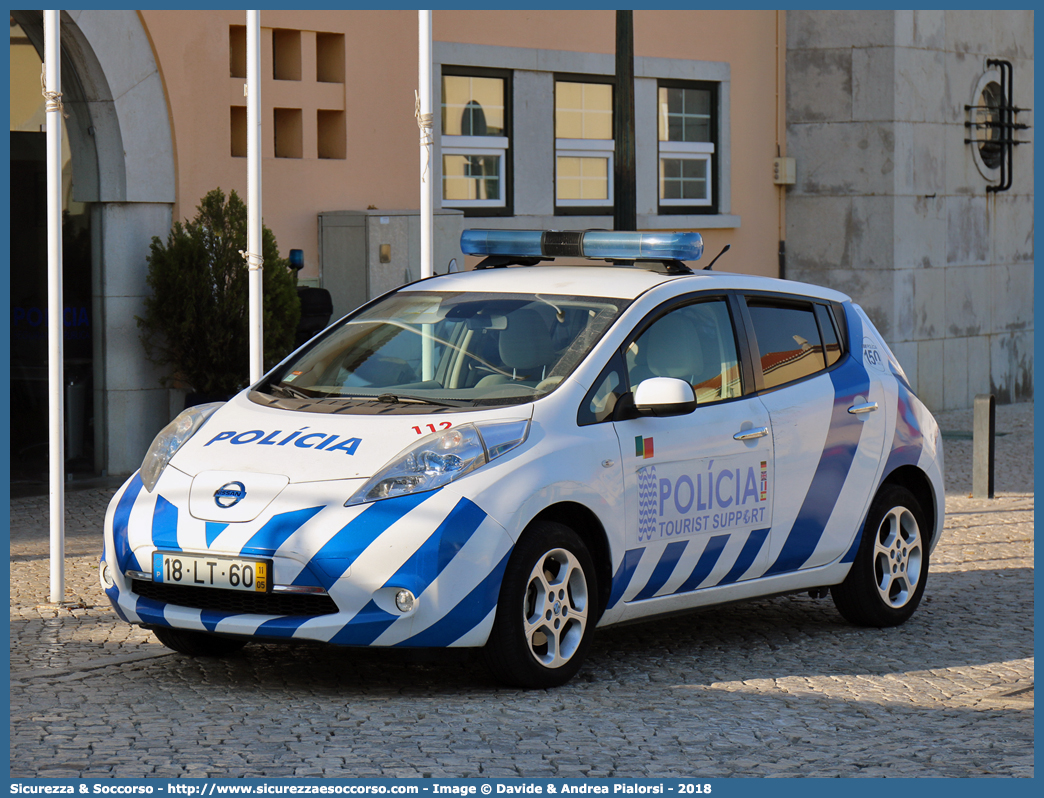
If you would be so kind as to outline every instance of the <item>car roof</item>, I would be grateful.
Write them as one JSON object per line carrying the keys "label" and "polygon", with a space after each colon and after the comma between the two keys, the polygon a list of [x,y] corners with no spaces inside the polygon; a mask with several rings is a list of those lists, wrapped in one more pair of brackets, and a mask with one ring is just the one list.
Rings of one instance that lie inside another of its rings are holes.
{"label": "car roof", "polygon": [[850,297],[831,289],[793,281],[718,271],[698,271],[690,275],[667,274],[639,267],[613,266],[585,266],[547,265],[479,269],[439,276],[404,286],[404,290],[417,291],[513,293],[538,293],[550,295],[590,296],[632,300],[658,286],[672,283],[677,293],[700,290],[771,291],[812,297],[828,301],[845,302]]}

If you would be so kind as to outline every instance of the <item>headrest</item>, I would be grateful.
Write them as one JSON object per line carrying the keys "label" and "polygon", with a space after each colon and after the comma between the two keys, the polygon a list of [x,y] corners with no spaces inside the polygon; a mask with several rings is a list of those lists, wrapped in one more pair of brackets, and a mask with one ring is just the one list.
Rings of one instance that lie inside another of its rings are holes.
{"label": "headrest", "polygon": [[501,332],[499,338],[499,351],[502,362],[505,366],[516,369],[531,369],[552,364],[555,354],[547,324],[535,310],[523,308],[508,315],[506,329]]}
{"label": "headrest", "polygon": [[674,313],[659,320],[642,336],[641,343],[646,348],[647,364],[652,373],[661,377],[672,377],[689,380],[702,372],[703,366],[702,347],[698,339],[695,327],[678,313]]}

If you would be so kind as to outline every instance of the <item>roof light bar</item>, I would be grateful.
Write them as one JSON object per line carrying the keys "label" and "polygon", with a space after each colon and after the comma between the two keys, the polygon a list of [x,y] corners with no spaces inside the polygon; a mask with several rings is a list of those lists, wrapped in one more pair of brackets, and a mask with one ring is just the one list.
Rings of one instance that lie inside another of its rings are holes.
{"label": "roof light bar", "polygon": [[566,257],[581,257],[612,260],[694,261],[699,259],[703,251],[703,240],[698,232],[549,231],[527,230],[464,230],[461,237],[461,248],[464,253],[477,256],[532,257],[543,258]]}

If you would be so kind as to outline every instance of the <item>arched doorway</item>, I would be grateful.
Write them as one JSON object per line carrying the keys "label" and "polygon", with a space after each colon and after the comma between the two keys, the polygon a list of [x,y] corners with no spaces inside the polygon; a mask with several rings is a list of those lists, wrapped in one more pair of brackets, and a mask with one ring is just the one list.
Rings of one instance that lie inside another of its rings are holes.
{"label": "arched doorway", "polygon": [[[149,242],[154,235],[165,237],[170,227],[175,181],[173,142],[164,89],[149,40],[136,11],[63,11],[61,21],[65,178],[63,185],[64,314],[66,387],[67,471],[74,477],[129,473],[137,467],[153,435],[170,417],[166,391],[161,388],[138,340],[134,317],[141,313]],[[11,11],[11,218],[12,406],[12,480],[46,477],[46,323],[43,316],[46,292],[46,253],[41,79],[42,12]]]}

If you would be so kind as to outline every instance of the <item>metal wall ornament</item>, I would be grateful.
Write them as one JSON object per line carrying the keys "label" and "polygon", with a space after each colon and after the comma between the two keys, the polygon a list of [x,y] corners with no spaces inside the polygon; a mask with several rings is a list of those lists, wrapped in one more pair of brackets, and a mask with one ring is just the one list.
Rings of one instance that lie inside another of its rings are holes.
{"label": "metal wall ornament", "polygon": [[[987,59],[986,64],[988,71],[979,82],[976,92],[976,104],[964,106],[970,118],[964,123],[969,137],[964,138],[965,144],[973,145],[978,167],[985,177],[992,180],[994,172],[999,169],[999,183],[987,186],[986,192],[1002,192],[1011,189],[1013,176],[1013,152],[1016,145],[1032,143],[1028,140],[1016,138],[1020,131],[1029,130],[1030,125],[1016,121],[1018,114],[1032,110],[1015,106],[1013,91],[1013,68],[1010,61],[999,59]],[[992,78],[999,77],[999,83]]]}

